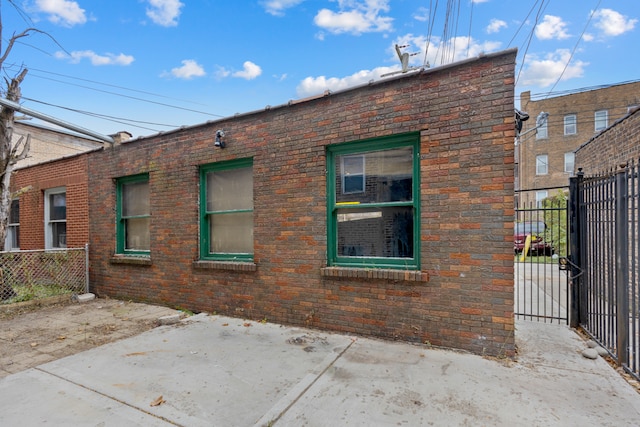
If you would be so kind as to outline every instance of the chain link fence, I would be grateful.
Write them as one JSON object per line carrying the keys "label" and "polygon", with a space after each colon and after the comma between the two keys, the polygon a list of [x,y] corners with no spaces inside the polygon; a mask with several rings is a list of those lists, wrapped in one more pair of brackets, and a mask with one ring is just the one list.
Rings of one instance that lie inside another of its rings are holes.
{"label": "chain link fence", "polygon": [[0,304],[7,304],[67,294],[71,296],[88,292],[88,245],[82,248],[70,248],[58,250],[43,250],[0,252]]}

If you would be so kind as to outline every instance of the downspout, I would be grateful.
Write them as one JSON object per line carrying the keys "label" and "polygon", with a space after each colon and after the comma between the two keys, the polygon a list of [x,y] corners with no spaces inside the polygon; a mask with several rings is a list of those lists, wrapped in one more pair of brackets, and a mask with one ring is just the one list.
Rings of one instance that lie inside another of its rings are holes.
{"label": "downspout", "polygon": [[5,107],[22,113],[54,124],[79,133],[90,136],[96,139],[109,143],[113,145],[115,141],[111,136],[104,135],[64,121],[28,108],[16,103],[0,97],[0,105]]}

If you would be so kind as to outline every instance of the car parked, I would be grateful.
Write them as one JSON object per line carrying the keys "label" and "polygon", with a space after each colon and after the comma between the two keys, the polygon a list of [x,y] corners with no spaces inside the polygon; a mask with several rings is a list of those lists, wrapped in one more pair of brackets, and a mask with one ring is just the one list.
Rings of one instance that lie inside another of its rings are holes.
{"label": "car parked", "polygon": [[518,222],[514,224],[514,252],[517,254],[522,253],[525,247],[527,236],[531,235],[531,242],[527,255],[544,255],[551,256],[554,252],[553,246],[544,240],[544,235],[546,228],[546,223],[539,221],[532,222]]}

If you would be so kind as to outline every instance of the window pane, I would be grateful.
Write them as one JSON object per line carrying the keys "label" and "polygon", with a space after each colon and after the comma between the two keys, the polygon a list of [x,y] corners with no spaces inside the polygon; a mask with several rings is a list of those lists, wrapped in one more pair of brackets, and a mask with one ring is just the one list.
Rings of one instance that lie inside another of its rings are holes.
{"label": "window pane", "polygon": [[544,175],[548,173],[548,156],[546,155],[538,155],[536,158],[536,174],[539,175]]}
{"label": "window pane", "polygon": [[150,250],[150,234],[149,230],[150,222],[150,218],[131,218],[125,220],[125,232],[126,236],[125,241],[125,250],[135,250],[146,251]]}
{"label": "window pane", "polygon": [[141,182],[127,183],[122,185],[122,216],[127,217],[133,216],[148,215],[149,213],[149,183],[145,181]]}
{"label": "window pane", "polygon": [[20,222],[19,215],[19,200],[13,200],[11,203],[10,207],[9,220],[9,224],[17,224]]}
{"label": "window pane", "polygon": [[575,153],[571,152],[569,153],[565,153],[564,158],[564,171],[567,172],[573,172],[574,168],[574,165]]}
{"label": "window pane", "polygon": [[241,213],[219,214],[209,215],[209,223],[210,253],[243,253],[241,254],[253,253],[253,214],[249,212]]}
{"label": "window pane", "polygon": [[575,115],[568,115],[564,117],[564,131],[565,135],[571,135],[577,133],[577,120]]}
{"label": "window pane", "polygon": [[380,257],[413,258],[413,221],[414,213],[412,207],[389,207],[387,208],[355,209],[337,209],[337,248],[338,256],[351,257]]}
{"label": "window pane", "polygon": [[[336,203],[377,203],[412,200],[413,147],[403,147],[396,149],[375,151],[356,156],[336,156],[335,168],[336,198]],[[356,170],[354,158],[363,158],[362,165],[364,169],[363,173],[364,177],[349,175],[348,171]],[[364,181],[364,189],[356,191],[358,187],[362,187]]]}
{"label": "window pane", "polygon": [[49,220],[66,220],[66,193],[59,193],[55,194],[49,194]]}
{"label": "window pane", "polygon": [[608,114],[607,110],[601,110],[595,112],[595,131],[603,130],[603,129],[607,128],[608,124]]}
{"label": "window pane", "polygon": [[544,139],[548,138],[548,132],[547,123],[546,121],[537,129],[536,134],[536,138],[539,139]]}
{"label": "window pane", "polygon": [[55,222],[50,224],[51,228],[52,236],[52,248],[67,248],[66,229],[66,222]]}
{"label": "window pane", "polygon": [[253,184],[252,167],[244,168],[214,171],[207,174],[207,212],[218,211],[236,210],[253,209]]}

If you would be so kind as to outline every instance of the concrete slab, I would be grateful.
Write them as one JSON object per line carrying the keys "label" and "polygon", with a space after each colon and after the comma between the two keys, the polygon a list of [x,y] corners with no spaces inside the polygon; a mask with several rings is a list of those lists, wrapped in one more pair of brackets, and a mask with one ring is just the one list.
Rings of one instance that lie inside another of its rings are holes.
{"label": "concrete slab", "polygon": [[[285,328],[275,325],[212,316],[198,315],[182,327],[159,327],[135,338],[121,341],[40,366],[41,370],[129,405],[180,425],[197,426],[241,426],[254,424],[293,388],[320,374],[352,341],[349,337]],[[162,395],[166,403],[152,408],[150,402]]]}
{"label": "concrete slab", "polygon": [[124,426],[168,426],[168,423],[137,409],[132,408],[111,398],[99,394],[37,369],[32,369],[4,378],[0,382],[0,425],[9,426],[49,425],[54,426],[72,425],[76,427],[89,426],[119,427]]}
{"label": "concrete slab", "polygon": [[[548,426],[591,425],[637,426],[640,419],[640,394],[602,359],[588,360],[579,355],[587,344],[566,326],[517,322],[518,361],[502,360],[420,346],[367,339],[216,316],[198,315],[176,325],[158,327],[148,332],[46,364],[0,379],[0,425],[30,425],[46,422],[50,425],[312,426],[376,426],[399,425],[465,426],[470,425],[510,426]],[[159,396],[165,401],[158,406],[150,406]]]}

